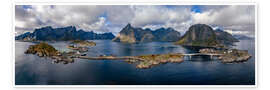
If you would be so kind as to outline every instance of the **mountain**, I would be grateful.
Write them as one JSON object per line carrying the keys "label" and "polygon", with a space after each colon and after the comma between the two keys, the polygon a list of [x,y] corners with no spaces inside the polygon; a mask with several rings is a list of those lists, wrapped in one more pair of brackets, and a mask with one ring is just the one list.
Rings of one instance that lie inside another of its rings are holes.
{"label": "mountain", "polygon": [[180,32],[177,31],[172,28],[168,27],[170,28],[165,29],[167,28],[161,28],[157,29],[154,31],[152,31],[152,34],[156,37],[156,41],[172,42],[178,41],[181,36]]}
{"label": "mountain", "polygon": [[220,43],[227,45],[233,45],[234,42],[238,42],[240,41],[227,32],[224,31],[220,29],[216,29],[218,30],[215,30],[215,33],[217,37],[217,39],[219,42]]}
{"label": "mountain", "polygon": [[152,30],[148,28],[147,29],[137,28],[132,27],[130,24],[127,24],[119,33],[113,40],[113,41],[127,43],[138,43],[149,42],[156,41],[173,42],[179,40],[180,36],[181,36],[179,32],[176,31],[172,28],[161,28],[154,30]]}
{"label": "mountain", "polygon": [[53,28],[50,26],[46,26],[48,27],[44,27],[36,29],[35,29],[33,33],[28,32],[17,36],[15,38],[16,40],[29,41],[36,41],[34,40],[43,41],[58,41],[75,40],[87,40],[104,39],[113,39],[115,36],[111,33],[107,33],[99,34],[92,32],[94,31],[88,32],[82,30],[78,30],[78,32],[74,26],[70,26],[61,28]]}
{"label": "mountain", "polygon": [[189,30],[183,35],[185,36],[182,36],[180,40],[176,42],[176,44],[192,46],[216,46],[218,43],[216,37],[216,35],[214,31],[210,26],[203,24],[196,24],[189,27]]}
{"label": "mountain", "polygon": [[233,37],[237,38],[239,40],[249,40],[254,39],[254,38],[243,35],[233,35]]}
{"label": "mountain", "polygon": [[194,24],[196,25],[192,25],[185,34],[185,35],[182,36],[178,42],[177,40],[176,44],[182,45],[193,46],[213,47],[218,47],[232,45],[233,43],[239,41],[236,39],[230,34],[221,30],[215,30],[215,31],[209,26],[205,24]]}

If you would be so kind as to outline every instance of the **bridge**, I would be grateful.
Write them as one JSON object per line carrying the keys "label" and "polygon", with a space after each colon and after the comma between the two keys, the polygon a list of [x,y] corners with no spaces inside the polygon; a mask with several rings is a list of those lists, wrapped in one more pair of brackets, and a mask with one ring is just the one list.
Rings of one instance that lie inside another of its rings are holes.
{"label": "bridge", "polygon": [[214,56],[220,56],[224,54],[220,54],[206,53],[190,53],[188,54],[182,54],[185,56],[189,56],[189,58],[190,60],[192,56],[210,56],[211,60],[213,57]]}

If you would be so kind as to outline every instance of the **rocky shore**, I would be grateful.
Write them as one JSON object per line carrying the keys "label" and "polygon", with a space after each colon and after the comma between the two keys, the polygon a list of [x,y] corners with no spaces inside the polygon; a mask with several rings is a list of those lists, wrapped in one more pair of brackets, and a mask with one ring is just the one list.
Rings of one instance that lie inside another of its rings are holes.
{"label": "rocky shore", "polygon": [[216,54],[223,54],[219,56],[218,55],[218,59],[222,61],[220,62],[227,63],[242,62],[244,62],[248,60],[250,60],[248,59],[252,57],[251,56],[248,52],[247,50],[243,50],[231,49],[215,50],[216,49],[205,48],[207,49],[200,49],[199,53],[200,52],[201,53]]}
{"label": "rocky shore", "polygon": [[150,68],[157,65],[161,64],[170,63],[180,63],[184,61],[183,58],[184,57],[181,53],[178,53],[174,54],[163,54],[149,55],[135,56],[133,57],[138,58],[142,60],[130,59],[125,60],[126,62],[131,63],[139,63],[136,65],[136,69],[137,68],[145,69]]}

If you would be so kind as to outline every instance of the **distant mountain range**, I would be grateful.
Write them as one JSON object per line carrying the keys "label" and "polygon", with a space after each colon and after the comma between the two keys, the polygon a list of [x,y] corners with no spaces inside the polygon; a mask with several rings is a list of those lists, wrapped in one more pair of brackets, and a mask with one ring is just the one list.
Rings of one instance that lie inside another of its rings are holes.
{"label": "distant mountain range", "polygon": [[232,45],[234,42],[238,42],[238,40],[232,36],[232,35],[228,33],[223,31],[224,30],[214,30],[209,26],[205,24],[194,24],[196,25],[192,25],[188,30],[181,38],[180,40],[175,43],[181,45],[193,46],[197,46],[212,47],[216,47]]}
{"label": "distant mountain range", "polygon": [[119,33],[119,34],[112,40],[116,42],[131,43],[137,43],[150,42],[155,41],[170,42],[174,42],[179,40],[181,36],[180,32],[178,32],[172,28],[161,28],[154,30],[152,30],[148,28],[145,29],[132,27],[131,24],[127,24]]}
{"label": "distant mountain range", "polygon": [[233,35],[236,39],[241,40],[249,40],[254,39],[254,38],[243,35]]}
{"label": "distant mountain range", "polygon": [[226,45],[233,45],[234,42],[239,42],[239,40],[231,35],[231,34],[227,32],[220,29],[216,29],[218,30],[215,30],[215,33],[217,37],[216,37],[219,43]]}
{"label": "distant mountain range", "polygon": [[136,43],[151,42],[155,41],[162,42],[174,42],[179,45],[194,46],[216,47],[233,45],[234,42],[238,42],[239,40],[237,39],[250,39],[252,38],[246,36],[236,35],[232,36],[232,35],[220,29],[214,30],[209,26],[205,24],[196,24],[191,26],[185,34],[181,37],[181,33],[177,31],[172,28],[162,28],[164,27],[154,30],[152,30],[148,28],[145,29],[132,27],[131,24],[127,24],[118,34],[116,37],[111,33],[107,33],[99,34],[92,32],[94,31],[88,32],[87,32],[83,30],[78,30],[78,32],[74,26],[70,26],[61,28],[53,28],[50,26],[44,27],[37,29],[35,29],[33,33],[28,32],[15,37],[16,40],[29,41],[56,41],[77,40],[97,40],[106,39],[111,40],[116,42],[129,43]]}
{"label": "distant mountain range", "polygon": [[87,32],[83,30],[78,30],[78,32],[74,26],[70,26],[61,28],[53,28],[50,26],[46,26],[48,27],[44,27],[37,29],[35,29],[33,33],[28,32],[17,36],[15,38],[16,40],[29,41],[58,41],[75,40],[88,40],[103,39],[107,39],[111,40],[112,39],[116,37],[111,33],[107,33],[99,34],[92,32],[94,31],[88,32]]}

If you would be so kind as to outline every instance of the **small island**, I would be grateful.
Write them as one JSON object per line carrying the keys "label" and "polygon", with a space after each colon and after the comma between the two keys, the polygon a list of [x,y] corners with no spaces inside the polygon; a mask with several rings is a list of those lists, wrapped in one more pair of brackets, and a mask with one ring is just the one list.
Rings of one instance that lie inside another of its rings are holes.
{"label": "small island", "polygon": [[64,64],[73,63],[74,61],[74,59],[69,56],[76,54],[73,52],[60,52],[57,50],[52,46],[47,43],[43,42],[41,42],[35,45],[30,45],[28,49],[25,52],[25,54],[34,54],[40,57],[48,57],[54,60],[54,62],[58,63],[59,62],[63,62]]}
{"label": "small island", "polygon": [[96,46],[96,43],[92,41],[88,41],[78,40],[75,40],[71,41],[70,45],[67,46],[67,48],[81,52],[85,52],[88,51],[88,47]]}

